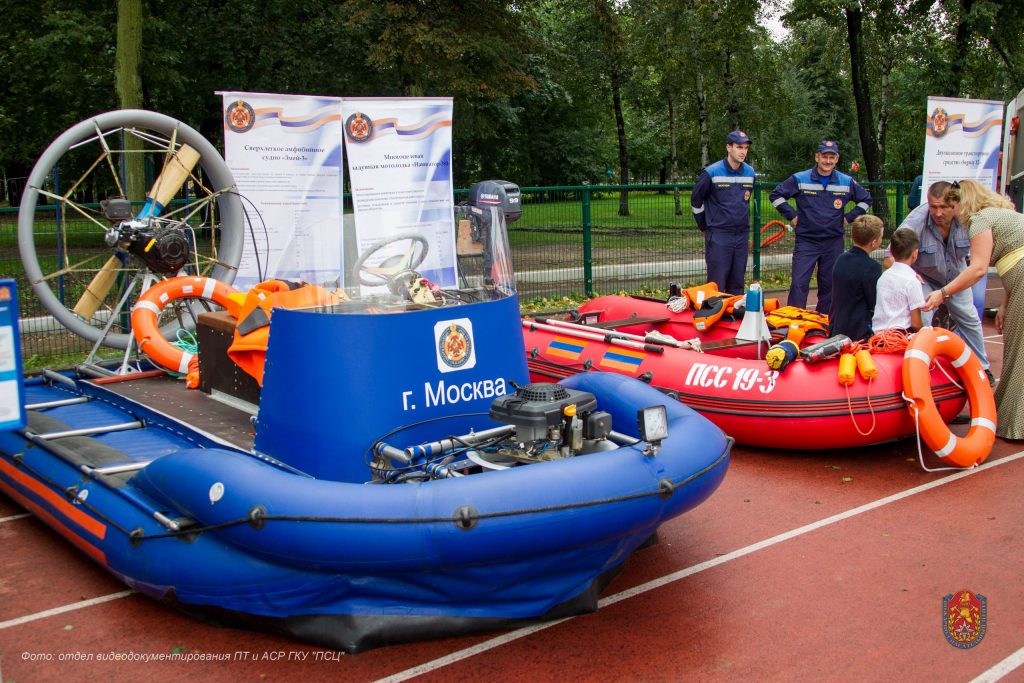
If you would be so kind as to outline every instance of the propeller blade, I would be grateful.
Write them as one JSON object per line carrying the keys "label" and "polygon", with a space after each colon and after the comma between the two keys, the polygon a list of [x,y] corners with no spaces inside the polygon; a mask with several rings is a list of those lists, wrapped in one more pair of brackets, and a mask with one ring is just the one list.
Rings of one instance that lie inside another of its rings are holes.
{"label": "propeller blade", "polygon": [[90,320],[102,304],[115,282],[122,265],[121,261],[117,255],[112,255],[93,278],[74,307],[73,312],[85,320]]}
{"label": "propeller blade", "polygon": [[199,160],[200,153],[188,145],[182,145],[177,152],[169,157],[160,175],[155,181],[144,206],[136,218],[143,218],[159,215],[168,203],[178,192]]}

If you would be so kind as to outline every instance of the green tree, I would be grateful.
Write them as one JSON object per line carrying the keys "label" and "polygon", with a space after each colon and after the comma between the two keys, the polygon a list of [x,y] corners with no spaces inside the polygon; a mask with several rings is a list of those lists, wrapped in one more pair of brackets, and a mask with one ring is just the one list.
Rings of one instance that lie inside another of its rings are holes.
{"label": "green tree", "polygon": [[490,0],[427,3],[414,0],[347,0],[338,11],[347,27],[363,38],[368,46],[358,68],[366,69],[369,83],[374,83],[374,74],[382,87],[375,94],[392,93],[405,96],[454,96],[458,120],[454,133],[458,156],[453,160],[456,176],[463,177],[483,170],[506,130],[526,124],[520,118],[519,98],[537,88],[536,69],[531,72],[527,57],[536,47],[528,22],[530,16],[519,3]]}
{"label": "green tree", "polygon": [[99,7],[85,0],[45,0],[39,3],[8,3],[0,31],[0,82],[6,94],[0,103],[0,165],[8,178],[23,178],[28,175],[37,158],[57,134],[88,115],[117,108],[117,100],[111,76],[114,62],[116,14],[113,5]]}

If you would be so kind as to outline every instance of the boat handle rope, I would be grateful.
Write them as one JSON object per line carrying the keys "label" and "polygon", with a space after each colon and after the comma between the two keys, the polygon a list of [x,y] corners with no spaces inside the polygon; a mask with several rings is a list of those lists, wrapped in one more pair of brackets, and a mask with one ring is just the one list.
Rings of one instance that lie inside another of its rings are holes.
{"label": "boat handle rope", "polygon": [[535,346],[529,350],[529,360],[533,360],[539,362],[544,363],[555,368],[580,368],[580,371],[590,371],[593,367],[593,360],[587,359],[583,362],[563,363],[552,360],[544,354]]}
{"label": "boat handle rope", "polygon": [[734,440],[730,437],[727,447],[720,456],[704,468],[676,482],[664,477],[658,480],[658,486],[656,490],[589,501],[498,512],[480,513],[471,506],[463,505],[456,508],[452,516],[441,517],[386,518],[332,517],[276,515],[266,515],[262,505],[255,505],[245,517],[201,527],[191,527],[165,533],[145,535],[140,528],[128,533],[130,542],[136,547],[144,541],[193,535],[247,523],[260,530],[268,521],[349,524],[403,524],[452,523],[461,530],[472,530],[481,520],[496,519],[567,510],[574,510],[637,500],[656,496],[667,500],[675,491],[719,466],[729,455]]}
{"label": "boat handle rope", "polygon": [[657,490],[589,501],[498,512],[480,513],[468,505],[458,506],[451,517],[385,518],[334,517],[266,515],[264,506],[256,504],[246,517],[198,527],[185,527],[179,530],[156,534],[145,534],[141,527],[129,530],[85,501],[68,492],[75,487],[64,487],[36,470],[24,462],[23,454],[13,455],[4,451],[0,451],[12,460],[14,464],[58,491],[62,491],[80,506],[128,537],[133,547],[137,547],[144,541],[171,538],[187,537],[247,523],[259,531],[269,521],[350,524],[396,524],[453,523],[461,530],[471,530],[481,520],[503,518],[566,510],[582,509],[657,496],[664,499],[671,497],[676,490],[718,467],[730,454],[734,439],[727,436],[727,444],[722,454],[704,468],[676,482],[664,477],[659,479]]}

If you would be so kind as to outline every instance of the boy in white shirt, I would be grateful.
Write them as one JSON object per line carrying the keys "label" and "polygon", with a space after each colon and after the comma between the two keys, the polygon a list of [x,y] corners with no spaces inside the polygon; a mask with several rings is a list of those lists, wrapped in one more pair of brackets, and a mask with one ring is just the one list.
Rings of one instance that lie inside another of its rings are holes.
{"label": "boy in white shirt", "polygon": [[917,275],[911,266],[917,260],[919,239],[915,231],[910,228],[900,228],[893,233],[890,244],[890,250],[895,263],[878,278],[876,304],[872,321],[872,328],[875,333],[892,328],[911,330],[916,330],[922,327],[921,309],[925,304],[920,282]]}

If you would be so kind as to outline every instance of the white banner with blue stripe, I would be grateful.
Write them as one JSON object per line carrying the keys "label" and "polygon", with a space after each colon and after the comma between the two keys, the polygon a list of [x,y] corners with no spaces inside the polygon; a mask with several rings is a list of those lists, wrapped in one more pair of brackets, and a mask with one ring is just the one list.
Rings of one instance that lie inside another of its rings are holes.
{"label": "white banner with blue stripe", "polygon": [[303,281],[326,286],[341,285],[343,250],[342,216],[341,99],[332,97],[236,92],[222,92],[226,160],[234,176],[247,218],[243,254],[235,284],[241,290],[262,280],[274,278]]}
{"label": "white banner with blue stripe", "polygon": [[928,117],[925,126],[925,149],[922,199],[929,188],[934,182],[973,179],[996,191],[1004,115],[1004,103],[1000,101],[976,100],[929,96],[927,104]]}
{"label": "white banner with blue stripe", "polygon": [[[345,147],[354,208],[357,248],[360,254],[384,241],[405,234],[414,234],[426,240],[426,256],[415,270],[434,284],[447,288],[456,285],[454,212],[451,162],[453,98],[347,98],[343,100]],[[383,247],[373,257],[373,265],[398,257],[409,248],[408,240]],[[364,291],[378,289],[363,285]]]}

